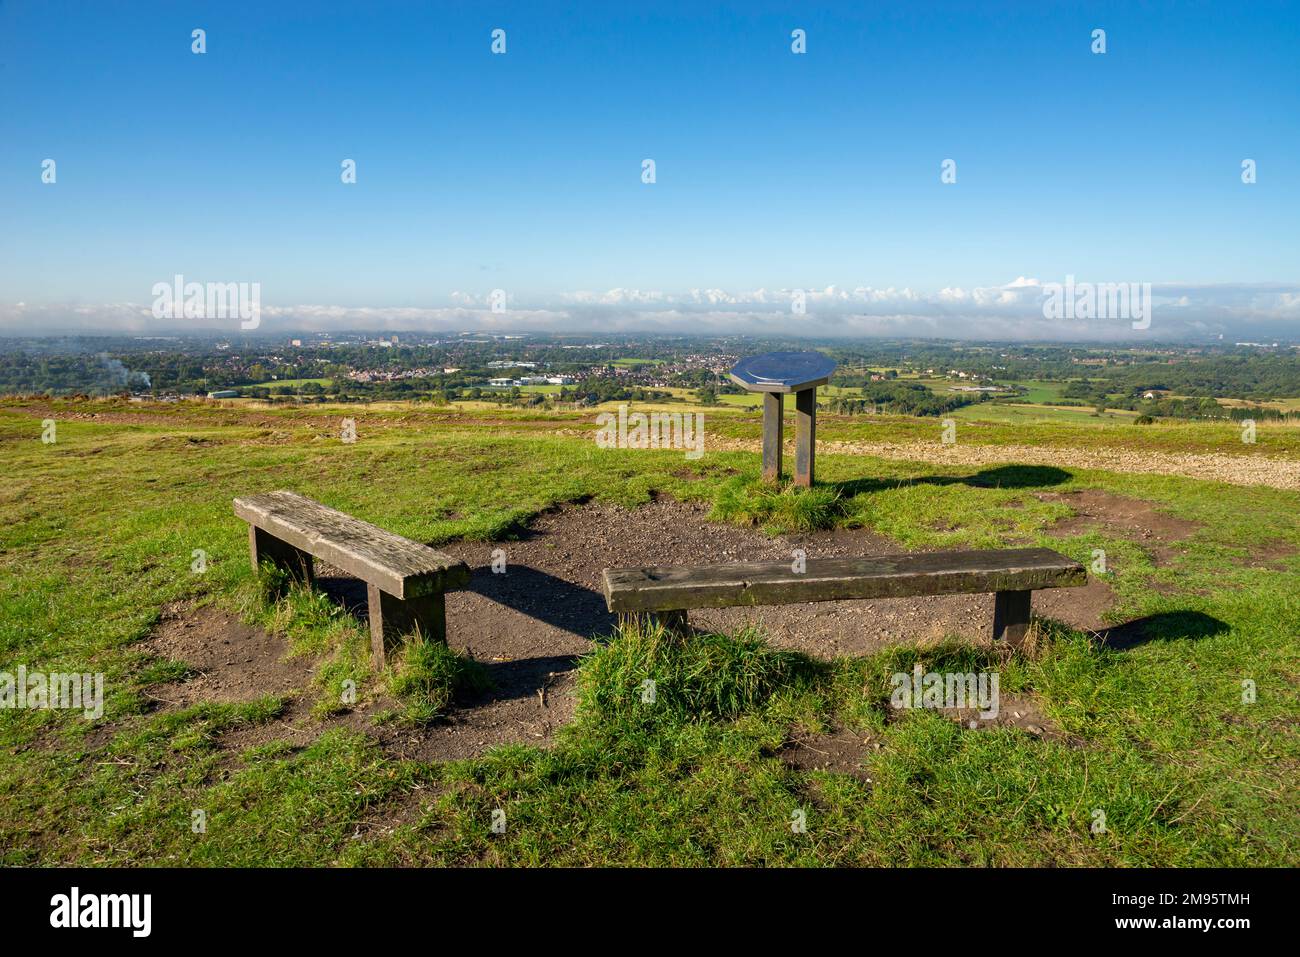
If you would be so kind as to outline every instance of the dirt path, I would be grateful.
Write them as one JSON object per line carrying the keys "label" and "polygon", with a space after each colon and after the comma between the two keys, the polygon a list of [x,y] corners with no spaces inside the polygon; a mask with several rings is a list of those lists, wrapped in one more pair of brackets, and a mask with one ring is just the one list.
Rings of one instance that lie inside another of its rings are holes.
{"label": "dirt path", "polygon": [[[1220,453],[1189,453],[1012,445],[942,444],[938,442],[883,443],[824,441],[817,443],[820,454],[866,455],[889,459],[976,467],[1011,463],[1096,469],[1122,473],[1176,475],[1243,486],[1259,485],[1288,490],[1300,490],[1300,460],[1270,457],[1262,453],[1235,455]],[[706,447],[707,451],[762,451],[759,440],[709,438]]]}
{"label": "dirt path", "polygon": [[[455,623],[452,643],[473,650],[475,656],[556,660],[588,649],[588,635],[611,632],[615,619],[606,611],[600,582],[603,568],[634,565],[723,563],[791,560],[794,549],[804,549],[808,558],[869,556],[902,550],[897,544],[869,531],[852,529],[771,538],[758,530],[707,521],[708,507],[662,498],[633,511],[615,506],[566,507],[540,516],[523,540],[498,543],[458,543],[443,547],[475,569],[469,589],[447,596],[448,620]],[[952,595],[913,599],[866,600],[692,611],[694,626],[732,632],[748,624],[761,625],[774,644],[822,657],[865,654],[897,641],[936,640],[952,634],[982,640],[991,628],[992,595]],[[1046,591],[1041,594],[1040,611],[1081,628],[1101,629],[1101,614],[1113,604],[1107,585],[1098,581],[1089,587]],[[506,574],[493,574],[490,568],[492,550],[500,549],[506,561]]]}
{"label": "dirt path", "polygon": [[[707,521],[707,507],[663,498],[635,510],[603,505],[568,506],[540,515],[521,539],[489,543],[456,542],[442,547],[468,563],[474,572],[468,588],[447,595],[450,645],[485,664],[496,687],[476,698],[458,701],[448,720],[417,729],[394,721],[376,726],[371,716],[398,704],[382,695],[349,713],[320,722],[310,714],[315,661],[289,657],[285,640],[244,624],[214,606],[173,608],[143,645],[147,651],[192,665],[195,673],[186,680],[159,686],[151,693],[164,707],[179,708],[205,701],[247,701],[271,693],[292,698],[282,717],[266,725],[229,732],[223,744],[235,755],[250,745],[282,737],[303,744],[328,726],[343,724],[371,735],[392,755],[424,761],[471,757],[504,742],[546,745],[575,714],[577,658],[593,649],[592,636],[611,633],[617,622],[606,610],[600,587],[602,569],[611,566],[790,560],[794,549],[803,549],[809,558],[868,555],[899,551],[899,546],[869,531],[847,530],[771,538],[755,529]],[[912,599],[839,602],[695,611],[690,617],[695,627],[734,631],[750,623],[762,627],[774,644],[818,656],[861,655],[896,642],[933,642],[953,634],[983,642],[989,640],[993,595],[951,595]],[[1035,600],[1036,611],[1086,629],[1103,629],[1102,615],[1114,604],[1109,585],[1096,580],[1085,587],[1044,591]],[[365,585],[323,565],[317,567],[319,587],[360,619],[366,618]],[[504,574],[492,571],[494,553],[505,560]]]}

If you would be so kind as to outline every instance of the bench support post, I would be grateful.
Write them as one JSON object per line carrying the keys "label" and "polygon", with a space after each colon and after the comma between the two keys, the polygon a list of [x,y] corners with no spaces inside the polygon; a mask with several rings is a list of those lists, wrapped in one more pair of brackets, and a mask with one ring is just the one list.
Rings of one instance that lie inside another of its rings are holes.
{"label": "bench support post", "polygon": [[796,416],[796,440],[794,482],[796,486],[810,487],[813,483],[814,474],[816,409],[816,388],[800,390],[795,394]]}
{"label": "bench support post", "polygon": [[268,561],[284,571],[292,580],[308,585],[314,583],[314,560],[311,554],[303,551],[253,525],[249,524],[249,539],[250,559],[254,573],[258,572],[263,561]]}
{"label": "bench support post", "polygon": [[779,482],[781,475],[781,465],[783,438],[783,396],[779,393],[763,392],[763,427],[762,474],[765,481]]}
{"label": "bench support post", "polygon": [[446,643],[445,595],[441,592],[403,600],[382,591],[373,584],[367,584],[367,595],[372,647],[372,664],[376,671],[382,669],[386,662],[386,646],[395,642],[402,636],[418,630],[425,641]]}
{"label": "bench support post", "polygon": [[993,626],[993,640],[1004,640],[1014,647],[1018,647],[1023,643],[1030,620],[1031,602],[1032,591],[1027,590],[1020,591],[1000,591],[995,593],[995,602]]}
{"label": "bench support post", "polygon": [[654,617],[667,633],[678,638],[688,636],[690,632],[687,609],[669,610],[658,612]]}
{"label": "bench support post", "polygon": [[670,636],[677,638],[689,636],[691,630],[686,609],[679,610],[667,610],[655,612],[636,612],[620,614],[620,625],[631,625],[638,628],[652,628],[657,624],[663,627]]}

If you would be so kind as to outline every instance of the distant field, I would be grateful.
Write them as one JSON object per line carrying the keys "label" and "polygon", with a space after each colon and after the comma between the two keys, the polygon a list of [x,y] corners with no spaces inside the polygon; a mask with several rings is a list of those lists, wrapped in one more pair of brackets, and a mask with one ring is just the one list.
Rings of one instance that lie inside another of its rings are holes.
{"label": "distant field", "polygon": [[959,381],[940,378],[917,377],[919,378],[907,378],[902,381],[916,382],[921,384],[938,394],[946,394],[952,388],[963,383]]}
{"label": "distant field", "polygon": [[315,384],[323,386],[328,386],[334,381],[330,378],[301,378],[298,379],[271,380],[240,388],[271,388],[288,386],[293,387],[300,387],[307,384]]}
{"label": "distant field", "polygon": [[[1130,422],[1138,414],[1121,410],[1108,411],[1102,419],[1095,416],[1091,407],[1061,407],[1050,405],[1051,400],[1059,398],[1063,383],[1027,382],[1020,383],[1031,390],[1019,403],[991,401],[965,406],[950,414],[955,418],[966,420],[1010,423],[1029,422],[1059,422],[1093,425]],[[757,408],[761,402],[761,395],[753,392],[740,395],[724,395],[719,397],[722,405],[734,408]],[[829,386],[818,390],[819,400],[824,403],[830,398],[839,395],[856,397],[862,393],[860,389]],[[947,396],[958,383],[948,380],[934,378],[904,381],[919,381],[938,394]],[[692,394],[689,390],[670,390],[688,400]]]}
{"label": "distant field", "polygon": [[[1098,417],[1090,406],[1059,406],[1041,402],[1008,402],[993,400],[961,407],[948,415],[958,420],[1016,427],[1069,425],[1086,427],[1078,436],[1099,432],[1097,441],[1169,446],[1172,437],[1210,434],[1208,430],[1189,431],[1184,423],[1162,419],[1156,432],[1134,432],[1133,423],[1139,412],[1113,409]],[[736,422],[753,421],[761,406],[761,393],[719,395],[719,405],[709,407],[697,402],[694,389],[666,388],[670,401],[626,403],[640,410],[697,411],[713,417],[719,423],[731,420]],[[918,423],[924,429],[946,417],[852,416],[832,416],[824,410],[821,433],[828,436],[838,429],[836,422],[852,423],[878,430],[882,421]],[[458,399],[448,408],[466,412],[511,411],[495,398],[507,399],[510,389],[483,390],[483,400]],[[404,406],[402,400],[378,400],[364,403],[312,406],[318,409],[377,408],[394,409]],[[819,402],[824,406],[836,395],[857,396],[861,390],[829,386],[818,389]],[[1033,396],[1051,396],[1061,384],[1025,382]],[[519,386],[519,392],[553,395],[561,390],[560,385]],[[624,402],[615,400],[591,407],[581,414],[592,416],[615,409]],[[1227,423],[1218,427],[1226,437],[1238,438],[1238,428]],[[1300,398],[1272,404],[1277,408],[1289,403],[1300,406]],[[786,417],[793,416],[793,400],[785,402]],[[229,400],[233,405],[246,404],[257,400]],[[946,390],[950,383],[932,379]],[[290,382],[329,381],[325,380],[286,380]],[[1107,428],[1117,430],[1111,438]]]}
{"label": "distant field", "polygon": [[507,395],[516,388],[522,393],[539,393],[543,394],[558,393],[563,386],[552,384],[532,384],[517,387],[510,387],[494,389],[483,388],[484,395],[494,391]]}
{"label": "distant field", "polygon": [[1272,400],[1251,400],[1229,399],[1219,399],[1220,404],[1236,408],[1261,406],[1278,410],[1284,412],[1295,412],[1300,411],[1300,397],[1294,397]]}
{"label": "distant field", "polygon": [[1003,422],[1065,422],[1084,425],[1101,425],[1118,422],[1130,423],[1139,413],[1123,410],[1109,410],[1102,416],[1095,415],[1093,409],[1088,407],[1063,407],[1036,404],[985,402],[960,408],[951,414],[954,418],[976,421]]}
{"label": "distant field", "polygon": [[757,407],[761,405],[762,397],[759,393],[745,393],[743,394],[725,394],[718,397],[721,404],[734,407],[747,408]]}
{"label": "distant field", "polygon": [[1013,383],[1029,390],[1022,398],[1023,402],[1037,404],[1050,404],[1060,399],[1066,383],[1056,382],[1049,382],[1033,380],[1026,380]]}

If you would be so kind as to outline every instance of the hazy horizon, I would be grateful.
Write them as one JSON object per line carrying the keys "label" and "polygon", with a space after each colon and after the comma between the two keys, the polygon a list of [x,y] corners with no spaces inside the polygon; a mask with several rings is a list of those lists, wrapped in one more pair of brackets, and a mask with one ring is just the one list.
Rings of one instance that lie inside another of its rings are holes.
{"label": "hazy horizon", "polygon": [[575,294],[559,302],[534,304],[507,298],[497,312],[483,299],[464,295],[459,305],[433,307],[262,306],[257,327],[243,330],[235,319],[157,319],[147,302],[98,305],[0,304],[0,336],[82,335],[280,335],[330,332],[419,333],[481,332],[503,334],[628,334],[786,336],[794,338],[906,338],[981,341],[1105,342],[1197,341],[1207,339],[1300,339],[1300,284],[1193,286],[1185,284],[1153,284],[1151,326],[1140,329],[1121,319],[1048,319],[1043,316],[1043,283],[1022,278],[1008,285],[926,294],[910,289],[844,289],[804,290],[804,313],[791,313],[792,290],[761,290],[737,295],[718,290],[695,290],[679,295],[628,290]]}

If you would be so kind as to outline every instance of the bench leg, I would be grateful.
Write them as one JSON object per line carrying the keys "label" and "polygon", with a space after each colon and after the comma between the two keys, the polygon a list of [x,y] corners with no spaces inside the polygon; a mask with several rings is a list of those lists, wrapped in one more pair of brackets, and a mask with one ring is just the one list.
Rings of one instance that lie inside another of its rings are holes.
{"label": "bench leg", "polygon": [[254,525],[249,525],[250,558],[254,572],[259,570],[263,561],[268,561],[284,571],[292,580],[309,586],[314,583],[314,561],[313,556],[271,535]]}
{"label": "bench leg", "polygon": [[687,610],[670,610],[657,613],[656,618],[658,622],[667,632],[675,637],[684,637],[690,635],[690,628]]}
{"label": "bench leg", "polygon": [[993,640],[1004,640],[1014,647],[1019,647],[1023,642],[1030,620],[1032,591],[1027,590],[1021,591],[1000,591],[995,594],[995,604],[993,626]]}
{"label": "bench leg", "polygon": [[445,595],[441,593],[402,600],[384,592],[369,583],[367,587],[368,608],[372,647],[372,665],[378,671],[386,664],[386,646],[418,629],[425,641],[446,642]]}
{"label": "bench leg", "polygon": [[642,629],[653,628],[656,624],[661,625],[668,634],[674,637],[687,637],[691,631],[686,610],[669,610],[657,612],[630,613],[620,614],[620,624]]}

